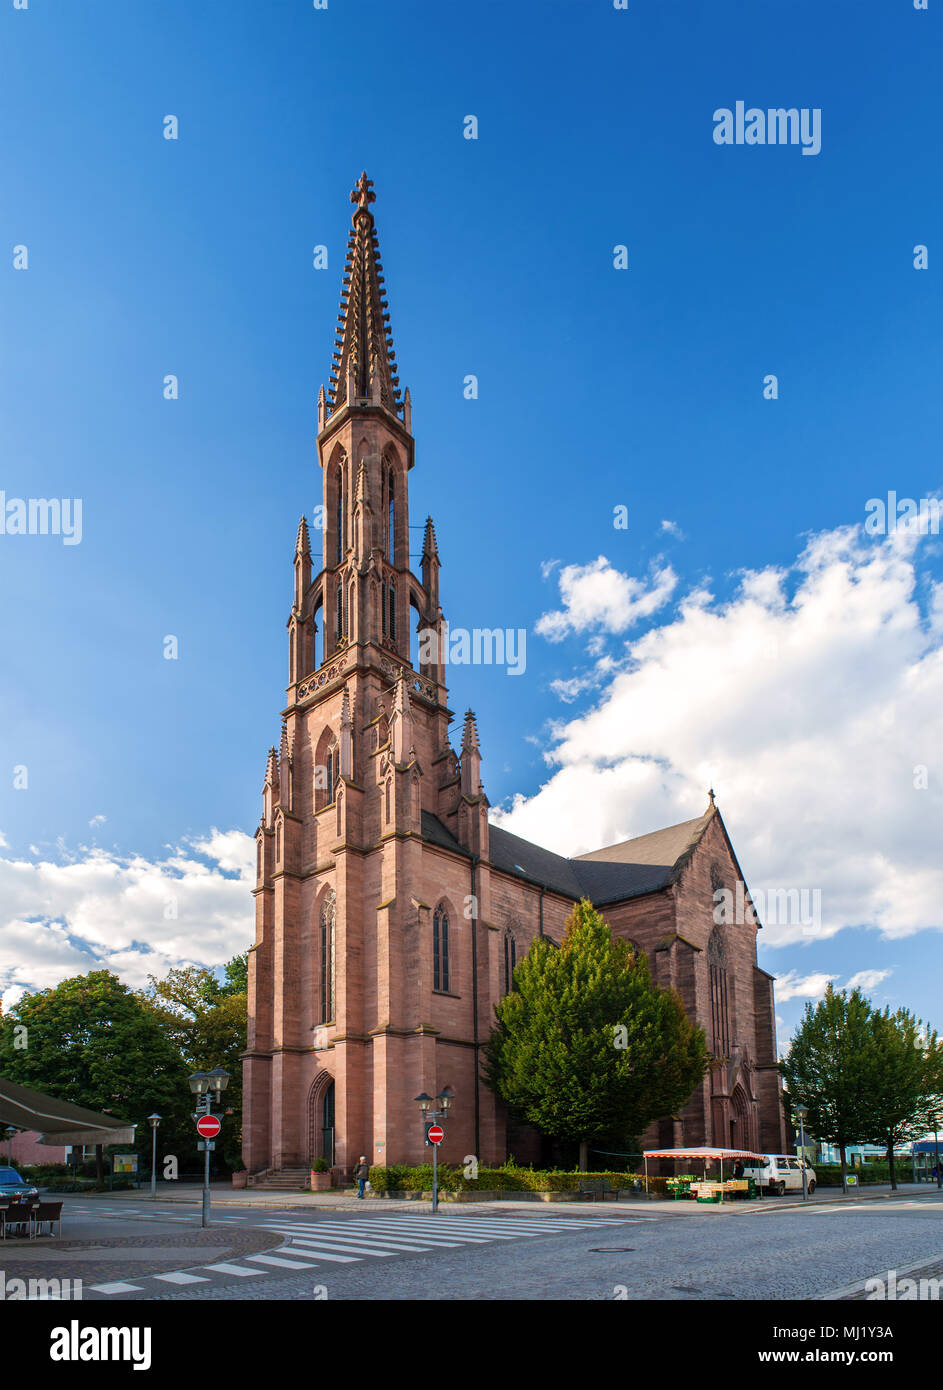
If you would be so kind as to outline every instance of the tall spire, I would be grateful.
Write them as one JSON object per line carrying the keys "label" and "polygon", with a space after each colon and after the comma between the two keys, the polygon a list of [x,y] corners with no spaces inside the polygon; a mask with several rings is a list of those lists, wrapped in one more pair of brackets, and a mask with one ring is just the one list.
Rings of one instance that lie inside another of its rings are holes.
{"label": "tall spire", "polygon": [[393,344],[376,230],[370,204],[375,201],[372,182],[364,171],[350,197],[355,206],[349,238],[330,388],[329,408],[331,412],[358,399],[380,404],[399,417],[402,411]]}

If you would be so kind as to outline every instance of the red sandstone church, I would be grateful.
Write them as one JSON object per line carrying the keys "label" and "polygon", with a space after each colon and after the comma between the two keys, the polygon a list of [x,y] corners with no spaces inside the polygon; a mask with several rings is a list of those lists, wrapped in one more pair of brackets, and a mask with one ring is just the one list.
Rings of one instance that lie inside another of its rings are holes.
{"label": "red sandstone church", "polygon": [[614,931],[647,953],[656,982],[677,990],[689,1015],[703,1027],[716,1062],[681,1114],[658,1121],[643,1139],[659,1146],[709,1144],[783,1151],[785,1139],[775,1041],[772,977],[756,965],[756,925],[714,925],[714,893],[743,877],[713,795],[703,816],[568,860],[489,824],[475,716],[466,713],[459,753],[452,749],[442,640],[429,663],[411,661],[412,609],[419,629],[444,634],[435,531],[426,521],[420,577],[409,570],[409,473],[415,463],[409,390],[400,396],[374,218],[372,183],[363,174],[356,188],[330,390],[319,395],[317,448],[323,476],[323,553],[315,575],[305,519],[298,528],[294,562],[294,599],[288,621],[289,681],[279,749],[269,752],[257,840],[256,939],[249,956],[249,1025],[244,1067],[244,1159],[251,1176],[286,1176],[320,1158],[347,1172],[362,1154],[376,1164],[428,1161],[417,1095],[455,1092],[441,1156],[454,1162],[474,1153],[484,1164],[537,1155],[532,1132],[511,1129],[505,1108],[479,1079],[480,1052],[494,1022],[493,1007],[512,986],[512,970],[538,934],[559,941],[573,903],[585,895],[602,911]]}

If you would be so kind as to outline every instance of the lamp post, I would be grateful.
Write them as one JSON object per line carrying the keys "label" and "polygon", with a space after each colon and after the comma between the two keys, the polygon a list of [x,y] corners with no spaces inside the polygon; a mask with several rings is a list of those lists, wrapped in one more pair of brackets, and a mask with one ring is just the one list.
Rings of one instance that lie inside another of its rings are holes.
{"label": "lamp post", "polygon": [[[448,1088],[444,1088],[434,1099],[424,1092],[415,1098],[420,1107],[427,1136],[430,1124],[441,1118],[446,1119],[455,1095]],[[433,1214],[437,1213],[438,1205],[438,1172],[437,1167],[438,1143],[432,1145],[433,1149],[433,1167],[432,1210]]]}
{"label": "lamp post", "polygon": [[[222,1067],[218,1066],[209,1072],[196,1072],[189,1079],[190,1088],[197,1098],[194,1119],[212,1116],[212,1103],[221,1104],[221,1092],[228,1086],[230,1076]],[[205,1158],[202,1200],[201,1227],[206,1228],[209,1224],[210,1208],[210,1146],[212,1141],[205,1140]]]}
{"label": "lamp post", "polygon": [[156,1111],[147,1118],[152,1130],[152,1159],[151,1182],[151,1194],[152,1200],[156,1199],[156,1159],[157,1129],[162,1118]]}
{"label": "lamp post", "polygon": [[800,1127],[800,1163],[802,1175],[803,1201],[807,1201],[807,1179],[806,1162],[804,1152],[805,1145],[804,1122],[808,1114],[808,1108],[802,1105],[796,1105],[793,1110]]}
{"label": "lamp post", "polygon": [[5,1130],[5,1137],[7,1138],[8,1146],[8,1166],[12,1166],[12,1139],[18,1131],[14,1126],[8,1126]]}

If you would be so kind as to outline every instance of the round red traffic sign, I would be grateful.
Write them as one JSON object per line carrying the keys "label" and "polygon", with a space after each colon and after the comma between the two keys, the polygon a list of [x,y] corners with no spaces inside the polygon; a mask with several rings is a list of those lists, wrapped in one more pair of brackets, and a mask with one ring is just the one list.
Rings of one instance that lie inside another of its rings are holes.
{"label": "round red traffic sign", "polygon": [[436,1144],[440,1143],[444,1138],[444,1130],[438,1125],[432,1125],[429,1128],[427,1137],[431,1143]]}
{"label": "round red traffic sign", "polygon": [[197,1122],[196,1127],[199,1134],[206,1139],[213,1139],[220,1133],[221,1127],[219,1119],[213,1116],[203,1116]]}

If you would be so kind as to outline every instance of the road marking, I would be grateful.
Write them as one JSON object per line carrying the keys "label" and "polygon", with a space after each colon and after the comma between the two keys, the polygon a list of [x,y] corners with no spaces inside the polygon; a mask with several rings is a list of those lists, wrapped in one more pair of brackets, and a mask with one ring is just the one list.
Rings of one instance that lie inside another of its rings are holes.
{"label": "road marking", "polygon": [[277,1256],[261,1255],[245,1257],[254,1262],[261,1263],[277,1267],[289,1269],[304,1269],[308,1266],[300,1261],[282,1258]]}
{"label": "road marking", "polygon": [[359,1255],[375,1255],[379,1257],[391,1257],[398,1252],[391,1250],[373,1249],[334,1235],[314,1237],[308,1237],[298,1242],[292,1241],[293,1246],[296,1243],[302,1244],[307,1248],[314,1246],[324,1246],[329,1250],[334,1250]]}
{"label": "road marking", "polygon": [[181,1285],[202,1282],[211,1282],[203,1276],[198,1276],[178,1271],[164,1274],[158,1274],[152,1277],[163,1281]]}
{"label": "road marking", "polygon": [[[338,1263],[348,1263],[359,1262],[361,1257],[357,1256],[343,1255],[332,1253],[311,1247],[311,1252],[314,1256],[316,1254],[318,1258]],[[305,1241],[305,1248],[308,1248],[308,1243]],[[295,1248],[293,1243],[292,1249]]]}
{"label": "road marking", "polygon": [[242,1277],[261,1275],[264,1271],[254,1269],[250,1269],[239,1265],[226,1262],[220,1262],[212,1264],[208,1264],[200,1267]]}
{"label": "road marking", "polygon": [[114,1282],[92,1286],[92,1291],[110,1294],[137,1291],[142,1290],[142,1285],[123,1282]]}

